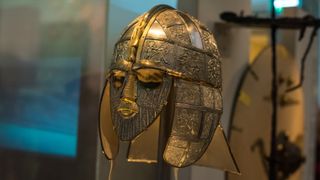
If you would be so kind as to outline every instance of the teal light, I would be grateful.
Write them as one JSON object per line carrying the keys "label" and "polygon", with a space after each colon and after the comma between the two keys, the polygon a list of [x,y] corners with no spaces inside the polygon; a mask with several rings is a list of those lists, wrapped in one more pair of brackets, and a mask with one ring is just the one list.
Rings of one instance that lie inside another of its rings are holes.
{"label": "teal light", "polygon": [[279,14],[283,14],[282,13],[284,9],[285,8],[276,8],[275,11],[276,9],[276,14],[281,15]]}
{"label": "teal light", "polygon": [[0,147],[31,152],[38,152],[51,155],[57,155],[71,157],[76,157],[77,153],[77,135],[72,135],[65,133],[57,132],[34,128],[21,126],[22,125],[18,125],[7,123],[0,123],[0,143],[1,141]]}
{"label": "teal light", "polygon": [[275,0],[274,3],[275,8],[277,9],[291,7],[299,7],[300,5],[300,0]]}

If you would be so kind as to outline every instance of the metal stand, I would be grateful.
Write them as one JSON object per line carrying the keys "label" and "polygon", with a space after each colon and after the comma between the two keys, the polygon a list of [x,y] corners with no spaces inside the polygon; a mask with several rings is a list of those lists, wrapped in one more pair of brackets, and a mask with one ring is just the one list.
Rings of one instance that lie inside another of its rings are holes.
{"label": "metal stand", "polygon": [[[272,55],[272,62],[271,67],[272,65],[272,87],[271,91],[272,101],[272,110],[271,131],[271,142],[269,162],[269,180],[276,180],[277,178],[277,167],[276,169],[277,164],[276,160],[277,154],[277,144],[276,140],[277,132],[277,108],[278,110],[277,101],[278,94],[277,73],[277,66],[276,43],[277,39],[276,37],[277,33],[277,29],[276,25],[273,24],[271,27],[271,35]],[[273,22],[276,18],[275,9],[273,1],[272,2],[272,10],[271,19]]]}
{"label": "metal stand", "polygon": [[[174,114],[173,109],[174,109],[174,105],[173,101],[169,101],[169,102],[166,107],[161,113],[160,118],[160,133],[159,140],[158,159],[158,176],[157,180],[169,180],[171,175],[172,167],[165,162],[163,158],[163,153],[169,137],[172,122],[168,122],[167,120],[169,119],[173,119]],[[169,95],[169,99],[175,99],[175,88],[172,88],[170,93]],[[174,87],[173,85],[172,83],[172,87]]]}

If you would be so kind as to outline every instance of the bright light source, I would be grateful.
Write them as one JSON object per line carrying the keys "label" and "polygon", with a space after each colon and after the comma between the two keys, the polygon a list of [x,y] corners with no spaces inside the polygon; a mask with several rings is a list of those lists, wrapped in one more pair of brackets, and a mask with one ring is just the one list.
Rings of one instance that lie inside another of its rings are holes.
{"label": "bright light source", "polygon": [[275,0],[274,3],[275,8],[279,8],[294,7],[298,7],[300,3],[299,0]]}

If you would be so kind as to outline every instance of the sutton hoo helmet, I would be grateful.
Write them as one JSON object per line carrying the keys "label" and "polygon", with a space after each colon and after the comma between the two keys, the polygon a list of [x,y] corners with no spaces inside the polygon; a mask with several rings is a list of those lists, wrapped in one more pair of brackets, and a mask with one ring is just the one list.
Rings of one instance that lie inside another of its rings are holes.
{"label": "sutton hoo helmet", "polygon": [[115,46],[114,57],[102,96],[100,108],[100,133],[103,150],[108,159],[114,159],[117,155],[120,141],[130,141],[128,160],[135,162],[157,162],[161,156],[165,162],[175,167],[185,167],[195,163],[199,165],[220,168],[238,173],[239,171],[232,156],[220,123],[220,117],[222,113],[221,80],[221,64],[219,54],[214,37],[204,25],[189,15],[165,5],[159,5],[139,17],[128,26]]}

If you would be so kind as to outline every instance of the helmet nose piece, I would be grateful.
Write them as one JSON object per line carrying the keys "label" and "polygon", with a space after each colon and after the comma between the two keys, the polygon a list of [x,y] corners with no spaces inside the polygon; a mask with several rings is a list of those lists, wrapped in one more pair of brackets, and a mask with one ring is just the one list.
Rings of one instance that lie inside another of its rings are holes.
{"label": "helmet nose piece", "polygon": [[134,117],[138,112],[138,107],[137,103],[133,101],[126,98],[122,98],[118,107],[117,110],[123,118],[128,119]]}

